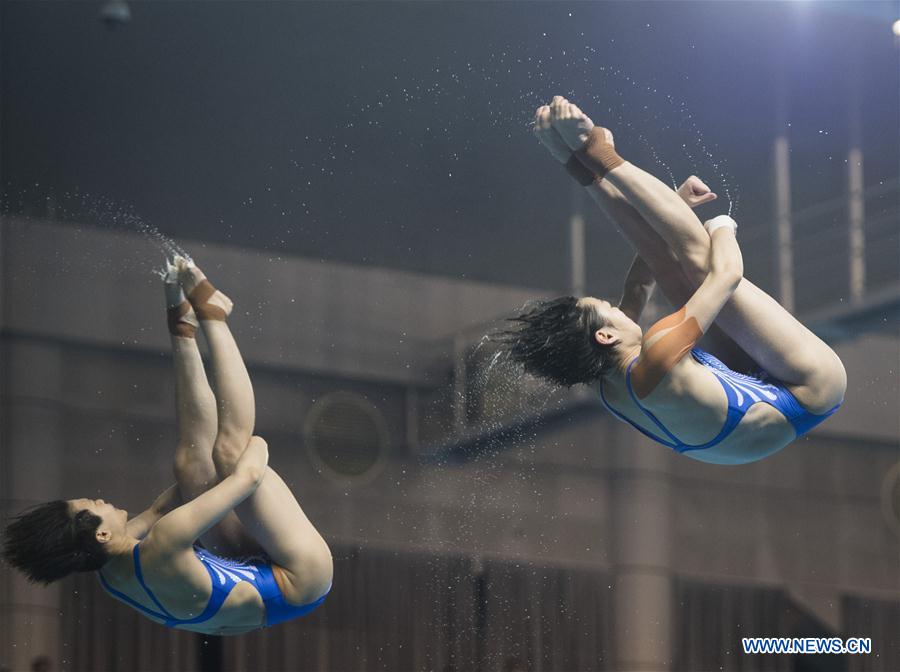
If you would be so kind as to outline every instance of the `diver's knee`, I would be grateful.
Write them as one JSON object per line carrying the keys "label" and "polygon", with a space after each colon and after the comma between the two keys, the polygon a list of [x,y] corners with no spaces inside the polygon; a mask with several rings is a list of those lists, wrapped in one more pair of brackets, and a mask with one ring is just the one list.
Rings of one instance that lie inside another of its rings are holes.
{"label": "diver's knee", "polygon": [[846,371],[840,359],[832,350],[829,355],[827,363],[820,363],[813,386],[815,390],[814,399],[809,410],[813,413],[818,414],[827,412],[842,402],[846,393],[847,383],[847,376]]}
{"label": "diver's knee", "polygon": [[847,387],[847,375],[846,370],[842,362],[835,352],[833,355],[833,361],[829,366],[827,387],[831,398],[834,400],[833,406],[843,401]]}
{"label": "diver's knee", "polygon": [[326,543],[322,541],[321,547],[306,553],[303,561],[304,569],[303,574],[308,593],[315,599],[323,594],[333,582],[333,561],[331,553]]}

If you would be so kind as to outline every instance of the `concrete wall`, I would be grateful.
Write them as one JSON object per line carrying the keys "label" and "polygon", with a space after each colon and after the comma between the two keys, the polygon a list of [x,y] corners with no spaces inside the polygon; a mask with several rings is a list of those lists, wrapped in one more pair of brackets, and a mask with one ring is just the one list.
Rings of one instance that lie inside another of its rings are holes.
{"label": "concrete wall", "polygon": [[[449,399],[446,345],[454,333],[505,312],[533,296],[531,291],[294,259],[268,259],[260,252],[191,246],[212,277],[236,299],[235,332],[250,365],[259,407],[258,431],[270,439],[272,466],[282,473],[326,538],[367,546],[459,552],[610,571],[616,580],[616,670],[665,669],[671,656],[672,577],[683,576],[733,583],[784,587],[824,622],[840,628],[839,596],[852,593],[889,601],[900,598],[900,543],[883,518],[880,500],[882,478],[898,458],[896,339],[869,336],[840,348],[851,378],[847,404],[835,418],[779,454],[750,466],[724,467],[701,464],[652,444],[596,407],[547,422],[509,442],[505,451],[464,464],[421,460],[416,447],[421,436],[442,437],[448,414],[423,400]],[[131,235],[13,221],[4,230],[0,484],[3,516],[50,497],[100,496],[137,511],[169,483],[173,445],[172,378],[158,282],[149,272],[143,239]],[[366,483],[352,483],[321,476],[305,445],[302,423],[316,399],[338,389],[362,395],[380,412],[388,428],[389,456],[383,471]],[[57,656],[59,588],[34,589],[4,567],[0,575],[0,656],[21,669],[39,653]]]}
{"label": "concrete wall", "polygon": [[[508,313],[539,292],[374,268],[331,263],[217,245],[186,242],[188,250],[207,273],[237,304],[231,323],[248,361],[280,368],[382,381],[425,382],[437,347],[446,347],[445,340],[458,331]],[[140,350],[167,351],[168,345],[161,285],[152,271],[162,265],[163,254],[142,235],[19,220],[3,221],[3,324],[6,331],[48,336],[98,345],[126,346]]]}

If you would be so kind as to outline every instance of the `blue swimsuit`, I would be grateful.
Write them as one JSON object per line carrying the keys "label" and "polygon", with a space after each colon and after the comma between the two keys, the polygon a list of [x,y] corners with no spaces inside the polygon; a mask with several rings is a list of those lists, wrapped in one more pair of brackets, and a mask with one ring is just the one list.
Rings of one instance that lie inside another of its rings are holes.
{"label": "blue swimsuit", "polygon": [[102,585],[109,593],[149,616],[163,621],[169,627],[203,623],[216,615],[235,585],[243,581],[253,583],[264,602],[266,613],[266,626],[271,626],[307,614],[323,603],[328,593],[311,603],[297,606],[286,602],[275,580],[271,565],[266,563],[256,564],[242,563],[219,557],[195,546],[194,552],[207,569],[212,582],[212,591],[206,607],[199,616],[189,619],[178,619],[168,612],[153,594],[144,581],[139,558],[139,544],[135,544],[133,551],[135,576],[147,595],[161,611],[155,612],[111,587],[99,571],[98,576]]}
{"label": "blue swimsuit", "polygon": [[794,428],[798,438],[808,432],[835,412],[840,407],[840,403],[822,415],[815,415],[805,410],[791,392],[781,383],[762,372],[759,377],[742,374],[731,370],[717,358],[702,350],[695,348],[690,351],[694,359],[713,373],[721,384],[727,396],[728,408],[726,420],[719,434],[709,442],[699,445],[685,444],[672,434],[652,412],[641,404],[633,390],[631,382],[631,370],[638,358],[631,361],[626,372],[626,386],[633,401],[670,441],[665,440],[649,432],[620,413],[609,405],[603,393],[602,382],[600,388],[600,396],[605,406],[617,417],[650,438],[680,453],[710,448],[722,442],[735,429],[751,406],[758,402],[767,403],[782,413]]}

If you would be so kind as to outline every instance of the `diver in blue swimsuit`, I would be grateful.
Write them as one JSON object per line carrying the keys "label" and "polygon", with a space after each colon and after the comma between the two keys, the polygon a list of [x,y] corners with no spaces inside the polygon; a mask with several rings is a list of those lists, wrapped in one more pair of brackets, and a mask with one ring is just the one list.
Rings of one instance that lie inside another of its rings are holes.
{"label": "diver in blue swimsuit", "polygon": [[[253,434],[255,403],[249,376],[226,321],[232,310],[232,300],[214,288],[190,260],[177,257],[163,271],[175,368],[177,439],[174,470],[177,483],[162,493],[147,510],[134,517],[101,499],[59,500],[39,505],[17,517],[4,531],[3,554],[9,563],[24,572],[31,581],[47,584],[74,572],[95,571],[103,588],[113,597],[165,626],[216,635],[239,634],[306,615],[324,602],[332,583],[332,558],[327,545],[280,476],[268,466],[267,443]],[[200,327],[209,345],[214,393],[207,379],[195,336]]]}
{"label": "diver in blue swimsuit", "polygon": [[[611,132],[595,125],[579,108],[559,95],[536,112],[534,132],[547,149],[587,191],[637,251],[618,306],[593,297],[564,297],[535,303],[512,319],[513,325],[500,336],[510,356],[529,372],[564,386],[583,384],[594,387],[609,410],[649,438],[699,461],[729,464],[751,462],[781,449],[832,415],[843,402],[847,374],[835,352],[768,295],[743,277],[743,260],[736,238],[737,223],[726,215],[701,223],[691,209],[717,198],[698,178],[691,176],[677,192],[624,159],[617,152]],[[671,304],[682,307],[644,332],[636,322],[657,283]]]}
{"label": "diver in blue swimsuit", "polygon": [[632,368],[638,361],[637,356],[630,362],[625,373],[625,383],[631,402],[655,425],[649,431],[642,425],[626,416],[611,405],[605,396],[602,379],[599,386],[600,397],[607,409],[619,419],[632,426],[646,436],[680,453],[713,448],[723,442],[737,427],[749,409],[756,403],[766,403],[779,412],[794,429],[795,438],[802,436],[839,409],[839,403],[821,415],[809,413],[780,381],[765,382],[761,377],[743,374],[733,371],[712,355],[698,348],[691,348],[690,355],[697,363],[707,368],[720,382],[727,401],[727,413],[724,424],[714,438],[699,444],[686,443],[673,434],[648,407],[641,403],[634,391],[632,383]]}
{"label": "diver in blue swimsuit", "polygon": [[235,586],[244,583],[252,585],[262,599],[265,609],[265,626],[270,626],[305,615],[323,603],[327,595],[324,594],[313,602],[298,606],[287,603],[273,572],[271,563],[264,561],[256,564],[224,559],[195,546],[194,553],[205,567],[210,577],[212,592],[203,612],[191,618],[179,618],[171,614],[159,601],[144,580],[140,562],[140,543],[133,546],[133,563],[135,577],[146,595],[152,602],[155,608],[149,608],[137,600],[113,587],[105,578],[102,569],[97,573],[101,583],[110,594],[151,618],[160,621],[168,627],[182,627],[206,623],[217,614]]}

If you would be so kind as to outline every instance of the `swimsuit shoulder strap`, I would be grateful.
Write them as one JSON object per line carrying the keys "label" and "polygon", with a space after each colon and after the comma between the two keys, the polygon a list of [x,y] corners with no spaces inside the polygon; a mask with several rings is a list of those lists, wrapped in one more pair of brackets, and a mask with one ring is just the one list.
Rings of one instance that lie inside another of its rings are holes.
{"label": "swimsuit shoulder strap", "polygon": [[[155,618],[166,621],[170,619],[171,615],[161,606],[143,582],[141,578],[138,579],[144,589],[157,605],[162,609],[163,613],[156,612],[143,605],[127,595],[113,588],[105,578],[101,569],[97,573],[98,579],[105,590],[114,596],[140,611]],[[138,545],[134,545],[133,556],[135,564],[135,573],[136,577],[140,577],[140,567],[138,553]]]}
{"label": "swimsuit shoulder strap", "polygon": [[[599,390],[602,403],[611,413],[621,421],[628,424],[650,439],[674,449],[678,447],[667,442],[663,438],[652,433],[633,421],[611,406],[607,400],[603,388],[603,381],[601,378]],[[629,365],[626,375],[626,383],[630,393],[634,396],[631,389],[630,378],[631,368],[637,360],[635,357]],[[646,413],[648,412],[638,403],[639,408]]]}
{"label": "swimsuit shoulder strap", "polygon": [[635,392],[632,385],[631,378],[632,369],[638,358],[634,358],[629,365],[625,377],[627,389],[633,401],[638,407],[664,434],[672,443],[667,443],[647,432],[643,432],[658,441],[676,450],[684,444],[668,430],[660,420],[648,409],[642,405]]}
{"label": "swimsuit shoulder strap", "polygon": [[626,384],[634,402],[656,425],[673,443],[670,447],[680,452],[705,449],[716,445],[732,432],[742,419],[744,411],[733,406],[726,390],[729,401],[726,420],[723,426],[715,437],[709,441],[702,444],[686,444],[669,431],[659,419],[648,409],[641,404],[631,385],[630,378],[630,366],[626,376]]}
{"label": "swimsuit shoulder strap", "polygon": [[163,606],[145,583],[140,563],[139,552],[139,548],[140,544],[139,543],[134,546],[133,553],[135,576],[147,595],[154,603],[166,616],[167,620],[174,618]]}

